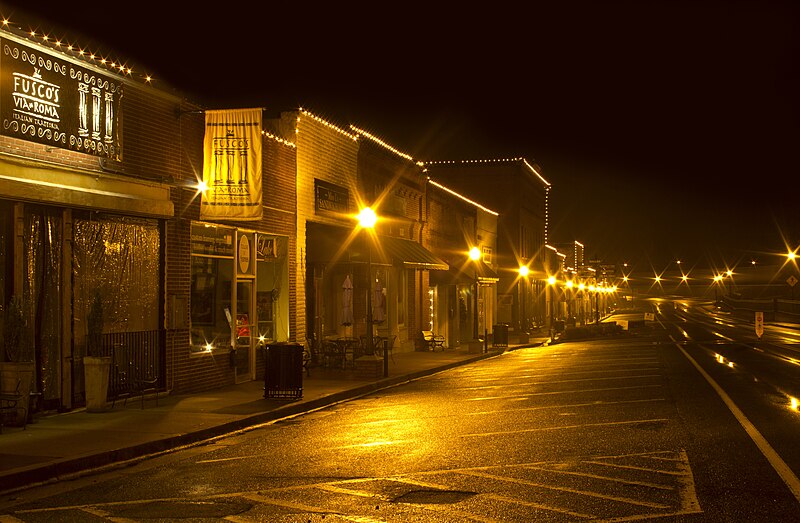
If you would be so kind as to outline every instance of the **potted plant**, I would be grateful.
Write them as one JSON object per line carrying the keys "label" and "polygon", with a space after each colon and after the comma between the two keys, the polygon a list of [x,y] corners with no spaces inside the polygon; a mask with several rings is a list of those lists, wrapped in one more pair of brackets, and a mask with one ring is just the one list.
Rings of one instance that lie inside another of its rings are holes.
{"label": "potted plant", "polygon": [[103,308],[102,299],[99,292],[95,292],[87,317],[86,347],[87,351],[83,359],[84,367],[86,406],[87,412],[102,412],[107,410],[107,398],[110,375],[111,356],[103,356],[102,350]]}
{"label": "potted plant", "polygon": [[2,384],[2,393],[9,394],[15,393],[18,381],[20,385],[19,392],[21,399],[15,424],[21,425],[25,423],[24,417],[29,408],[30,393],[34,374],[34,360],[32,347],[26,327],[26,302],[20,296],[12,296],[3,315],[3,344],[6,361],[0,362],[0,384]]}

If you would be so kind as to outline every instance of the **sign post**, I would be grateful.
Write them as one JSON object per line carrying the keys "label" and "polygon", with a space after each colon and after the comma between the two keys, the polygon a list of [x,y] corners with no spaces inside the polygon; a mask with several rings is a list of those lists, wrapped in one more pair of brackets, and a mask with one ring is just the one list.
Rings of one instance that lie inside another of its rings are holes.
{"label": "sign post", "polygon": [[762,311],[755,311],[755,331],[760,341],[763,334],[764,328],[764,316]]}
{"label": "sign post", "polygon": [[798,282],[798,279],[793,275],[791,275],[786,281],[789,285],[791,289],[791,299],[794,300],[794,290],[795,286]]}

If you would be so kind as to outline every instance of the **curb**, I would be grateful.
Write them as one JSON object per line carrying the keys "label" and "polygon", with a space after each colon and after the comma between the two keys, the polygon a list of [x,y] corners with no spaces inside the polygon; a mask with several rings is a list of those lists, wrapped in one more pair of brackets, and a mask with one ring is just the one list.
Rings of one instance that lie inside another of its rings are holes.
{"label": "curb", "polygon": [[492,351],[458,361],[402,375],[383,379],[310,400],[302,400],[284,405],[274,409],[215,426],[179,435],[156,440],[136,445],[40,465],[34,465],[0,475],[0,494],[5,494],[23,489],[89,473],[98,469],[114,466],[128,466],[142,459],[195,444],[290,416],[294,416],[428,376],[454,368],[500,355],[504,351]]}

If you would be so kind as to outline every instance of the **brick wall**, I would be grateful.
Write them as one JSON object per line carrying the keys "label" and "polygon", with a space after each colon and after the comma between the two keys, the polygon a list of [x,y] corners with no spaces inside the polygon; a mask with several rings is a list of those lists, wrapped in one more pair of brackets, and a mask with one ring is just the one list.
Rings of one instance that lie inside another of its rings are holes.
{"label": "brick wall", "polygon": [[[224,222],[228,225],[288,237],[289,299],[290,306],[289,321],[290,341],[304,340],[304,316],[298,316],[292,305],[298,298],[297,250],[295,201],[296,149],[292,144],[277,140],[267,135],[263,139],[262,159],[263,207],[262,219],[257,222]],[[192,354],[187,329],[169,331],[167,338],[167,360],[171,381],[168,385],[174,392],[185,393],[207,390],[234,383],[234,373],[227,352]],[[177,217],[167,223],[167,277],[166,294],[190,296],[190,228],[192,220],[199,220],[200,200],[192,190],[176,190],[172,192]],[[183,115],[183,148],[187,163],[196,166],[197,176],[202,176],[202,148],[204,129],[204,116],[188,113]],[[194,171],[183,170],[180,182],[188,186],[196,181]],[[256,353],[256,379],[263,375],[264,354]]]}

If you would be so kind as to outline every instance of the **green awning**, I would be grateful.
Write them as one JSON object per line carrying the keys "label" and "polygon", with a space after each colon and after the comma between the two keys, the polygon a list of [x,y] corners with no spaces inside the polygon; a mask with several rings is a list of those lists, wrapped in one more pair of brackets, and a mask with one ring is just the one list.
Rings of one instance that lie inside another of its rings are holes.
{"label": "green awning", "polygon": [[371,263],[378,265],[393,265],[416,269],[446,271],[450,266],[417,242],[400,238],[385,236],[378,236],[371,245],[371,252],[367,252],[367,240],[363,234],[356,234],[352,229],[311,222],[307,222],[307,261],[314,263],[366,263],[369,254]]}

